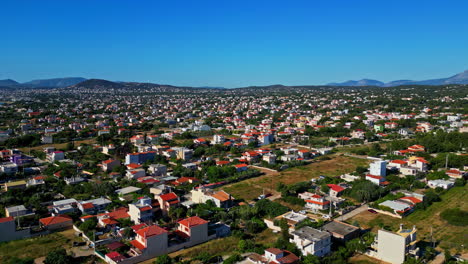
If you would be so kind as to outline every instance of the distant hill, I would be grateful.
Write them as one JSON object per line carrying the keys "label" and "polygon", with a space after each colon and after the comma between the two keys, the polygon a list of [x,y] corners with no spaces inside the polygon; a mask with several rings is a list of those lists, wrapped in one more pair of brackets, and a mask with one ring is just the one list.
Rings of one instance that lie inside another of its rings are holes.
{"label": "distant hill", "polygon": [[89,79],[69,86],[91,89],[103,89],[122,88],[124,85],[124,83],[118,82],[114,82],[101,79]]}
{"label": "distant hill", "polygon": [[435,85],[458,84],[468,84],[468,70],[463,72],[452,76],[447,78],[433,79],[417,81],[411,80],[398,80],[385,83],[379,81],[373,80],[369,80],[365,79],[358,81],[353,81],[353,80],[341,83],[330,83],[326,85],[331,86],[375,86],[390,87],[402,85]]}
{"label": "distant hill", "polygon": [[69,77],[65,78],[61,78],[45,79],[34,80],[20,84],[23,86],[34,88],[41,88],[43,87],[58,88],[70,86],[84,81],[87,79],[80,77]]}
{"label": "distant hill", "polygon": [[358,81],[351,80],[341,83],[330,83],[326,85],[333,86],[383,86],[384,84],[385,83],[375,80],[367,79],[363,79]]}
{"label": "distant hill", "polygon": [[0,86],[6,87],[15,86],[19,85],[19,83],[11,79],[6,79],[4,80],[0,80]]}

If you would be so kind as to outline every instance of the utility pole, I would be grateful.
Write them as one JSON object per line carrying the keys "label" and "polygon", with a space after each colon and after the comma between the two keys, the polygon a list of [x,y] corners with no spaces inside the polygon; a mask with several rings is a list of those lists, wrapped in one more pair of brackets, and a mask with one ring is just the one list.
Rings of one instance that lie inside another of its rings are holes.
{"label": "utility pole", "polygon": [[449,155],[447,152],[446,156],[446,160],[445,169],[449,168],[448,167],[448,159]]}

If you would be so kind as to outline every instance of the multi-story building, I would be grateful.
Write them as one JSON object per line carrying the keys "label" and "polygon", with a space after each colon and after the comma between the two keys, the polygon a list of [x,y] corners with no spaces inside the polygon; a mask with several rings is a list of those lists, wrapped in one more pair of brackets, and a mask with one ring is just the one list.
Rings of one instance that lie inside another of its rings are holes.
{"label": "multi-story building", "polygon": [[400,225],[400,228],[396,233],[384,230],[379,230],[376,240],[372,246],[372,247],[376,249],[377,251],[376,257],[381,260],[394,264],[400,264],[404,262],[407,255],[415,256],[419,256],[419,248],[416,247],[416,243],[418,242],[416,235],[418,230],[414,227],[411,229],[404,229],[402,225]]}
{"label": "multi-story building", "polygon": [[208,241],[208,221],[205,220],[197,216],[193,216],[182,220],[178,222],[177,230],[185,234],[189,237],[189,246],[193,246]]}
{"label": "multi-story building", "polygon": [[331,243],[331,235],[326,231],[321,231],[308,226],[299,229],[292,232],[293,238],[290,239],[290,242],[295,244],[301,251],[303,255],[307,255],[311,254],[320,257],[327,255],[330,251]]}
{"label": "multi-story building", "polygon": [[153,161],[155,159],[156,153],[155,151],[148,151],[146,152],[130,153],[126,155],[125,162],[126,165],[134,163],[137,164],[142,164],[149,160],[149,161]]}
{"label": "multi-story building", "polygon": [[370,174],[373,175],[385,177],[386,175],[386,161],[374,161],[374,162],[370,164]]}
{"label": "multi-story building", "polygon": [[130,216],[130,219],[136,224],[138,224],[150,221],[153,217],[152,203],[151,198],[145,197],[134,203],[129,204],[129,210],[128,212]]}

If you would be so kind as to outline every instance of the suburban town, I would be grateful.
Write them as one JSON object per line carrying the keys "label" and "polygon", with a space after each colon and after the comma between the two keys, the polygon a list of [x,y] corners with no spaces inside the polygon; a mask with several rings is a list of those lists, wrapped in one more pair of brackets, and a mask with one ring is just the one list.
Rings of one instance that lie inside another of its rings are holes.
{"label": "suburban town", "polygon": [[285,263],[462,263],[468,259],[467,249],[468,209],[466,180],[468,176],[468,85],[373,87],[316,86],[294,87],[273,86],[230,89],[174,87],[144,83],[121,83],[92,79],[64,88],[30,89],[0,89],[0,183],[0,263],[57,263],[52,259],[61,259],[69,263]]}
{"label": "suburban town", "polygon": [[94,0],[67,1],[61,0],[1,1],[0,82],[0,264],[468,264],[468,1],[377,0],[293,1]]}

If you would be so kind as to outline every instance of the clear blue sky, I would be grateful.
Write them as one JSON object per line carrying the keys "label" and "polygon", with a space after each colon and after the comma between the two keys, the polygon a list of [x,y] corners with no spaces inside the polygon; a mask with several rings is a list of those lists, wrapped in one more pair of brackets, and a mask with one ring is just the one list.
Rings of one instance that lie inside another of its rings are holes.
{"label": "clear blue sky", "polygon": [[2,0],[0,4],[0,79],[10,78],[20,81],[44,78],[75,76],[122,81],[143,81],[179,85],[236,87],[249,85],[284,84],[292,85],[307,84],[320,84],[351,79],[369,78],[384,81],[399,79],[422,79],[446,77],[468,69],[468,0],[441,1],[437,0],[351,0],[259,1],[253,0],[217,1],[139,0],[131,1],[83,0],[37,1]]}

